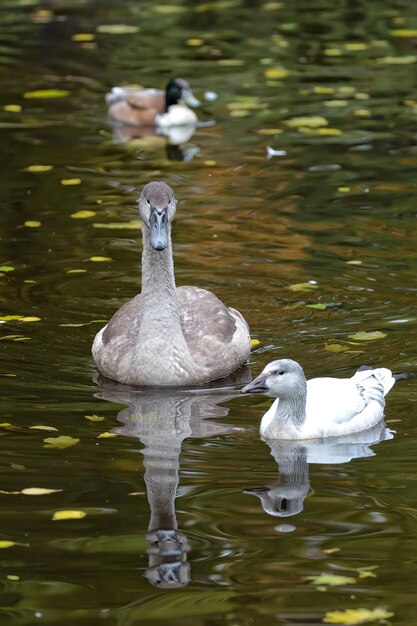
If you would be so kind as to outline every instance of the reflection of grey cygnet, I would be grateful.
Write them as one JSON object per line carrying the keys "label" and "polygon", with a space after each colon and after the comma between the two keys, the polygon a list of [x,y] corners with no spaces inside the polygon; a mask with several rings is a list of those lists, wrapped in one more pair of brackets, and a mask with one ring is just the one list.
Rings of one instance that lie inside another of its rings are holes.
{"label": "reflection of grey cygnet", "polygon": [[310,484],[308,464],[313,463],[332,464],[347,463],[353,459],[374,456],[374,452],[369,446],[393,438],[392,432],[386,428],[385,423],[381,422],[371,429],[343,437],[337,437],[314,441],[302,441],[298,442],[279,440],[265,440],[271,449],[271,453],[278,465],[280,481],[271,485],[245,490],[246,493],[258,496],[266,513],[276,516],[285,517],[295,515],[303,510],[304,501],[309,491]]}
{"label": "reflection of grey cygnet", "polygon": [[121,435],[139,438],[144,446],[143,451],[145,472],[144,477],[151,514],[146,538],[148,543],[149,566],[145,574],[151,584],[164,588],[174,588],[187,585],[190,580],[190,567],[187,559],[190,548],[186,535],[178,530],[175,507],[175,501],[179,478],[179,459],[183,440],[188,437],[203,437],[226,433],[232,430],[230,426],[203,419],[210,417],[225,417],[228,413],[228,408],[217,405],[235,396],[233,392],[228,394],[221,390],[187,391],[165,389],[141,391],[127,391],[110,382],[109,390],[103,389],[97,396],[116,402],[130,404],[118,414],[118,420],[125,425],[114,430]]}

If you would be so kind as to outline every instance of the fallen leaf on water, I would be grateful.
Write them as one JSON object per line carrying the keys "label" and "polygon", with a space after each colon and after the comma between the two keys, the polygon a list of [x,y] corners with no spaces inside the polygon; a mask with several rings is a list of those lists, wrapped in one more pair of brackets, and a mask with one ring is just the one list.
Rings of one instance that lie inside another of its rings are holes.
{"label": "fallen leaf on water", "polygon": [[266,128],[262,129],[256,130],[257,134],[263,135],[267,135],[267,136],[271,135],[282,134],[283,132],[283,130],[279,128]]}
{"label": "fallen leaf on water", "polygon": [[264,72],[264,76],[269,79],[280,79],[285,78],[289,75],[289,71],[287,69],[280,67],[273,67],[266,69]]}
{"label": "fallen leaf on water", "polygon": [[89,258],[90,261],[95,262],[104,262],[113,260],[109,257],[101,256],[93,256]]}
{"label": "fallen leaf on water", "polygon": [[367,571],[360,571],[358,575],[359,580],[360,579],[370,578],[374,578],[378,577],[371,571]]}
{"label": "fallen leaf on water", "polygon": [[317,289],[318,287],[316,283],[312,281],[309,282],[293,284],[288,286],[289,289],[295,292],[303,291],[307,291]]}
{"label": "fallen leaf on water", "polygon": [[80,439],[69,436],[60,436],[56,437],[51,437],[44,439],[45,448],[52,448],[63,449],[74,445],[79,443]]}
{"label": "fallen leaf on water", "polygon": [[364,609],[348,609],[345,611],[331,611],[326,613],[323,619],[323,623],[329,623],[354,626],[355,625],[364,624],[375,620],[386,619],[393,616],[395,614],[380,608],[372,609]]}
{"label": "fallen leaf on water", "polygon": [[34,220],[28,220],[24,222],[24,226],[31,228],[36,228],[40,227],[42,223],[40,221]]}
{"label": "fallen leaf on water", "polygon": [[11,547],[17,544],[13,541],[1,540],[0,543],[0,549],[10,548]]}
{"label": "fallen leaf on water", "polygon": [[202,46],[204,44],[204,40],[199,38],[190,38],[185,41],[185,43],[187,46],[196,47]]}
{"label": "fallen leaf on water", "polygon": [[99,438],[110,438],[119,436],[116,434],[118,433],[104,432],[103,432],[96,437]]}
{"label": "fallen leaf on water", "polygon": [[78,219],[86,219],[92,217],[96,215],[96,212],[91,210],[80,210],[70,215],[71,218]]}
{"label": "fallen leaf on water", "polygon": [[3,422],[5,423],[0,423],[0,428],[9,428],[11,425],[11,423],[7,422]]}
{"label": "fallen leaf on water", "polygon": [[40,164],[36,165],[31,165],[25,168],[25,171],[32,173],[42,173],[51,171],[54,167],[51,165],[45,165]]}
{"label": "fallen leaf on water", "polygon": [[350,335],[349,334],[349,338],[360,341],[370,341],[383,338],[386,337],[386,333],[384,333],[380,331],[374,331],[366,332],[368,331],[363,331]]}
{"label": "fallen leaf on water", "polygon": [[14,341],[31,340],[29,339],[31,338],[20,335],[8,335],[0,337],[0,341],[5,340],[10,341]]}
{"label": "fallen leaf on water", "polygon": [[2,316],[0,317],[0,321],[12,321],[22,319],[20,318],[24,316],[18,315],[5,315],[7,316]]}
{"label": "fallen leaf on water", "polygon": [[399,57],[389,56],[377,59],[377,63],[382,64],[412,64],[416,62],[417,60],[417,56],[415,55],[408,55],[404,56],[397,56]]}
{"label": "fallen leaf on water", "polygon": [[71,178],[67,179],[61,179],[60,181],[61,185],[66,186],[73,186],[81,184],[81,182],[82,182],[80,178]]}
{"label": "fallen leaf on water", "polygon": [[24,316],[26,317],[22,317],[18,320],[21,322],[28,323],[41,321],[41,318],[34,316]]}
{"label": "fallen leaf on water", "polygon": [[369,116],[371,115],[371,111],[368,109],[357,109],[353,111],[353,113],[354,115],[364,117]]}
{"label": "fallen leaf on water", "polygon": [[94,40],[95,38],[95,34],[91,33],[77,33],[79,34],[75,34],[71,37],[72,41],[79,42],[89,42]]}
{"label": "fallen leaf on water", "polygon": [[[0,272],[6,273],[14,271],[15,269],[14,267],[7,265],[4,265],[0,266]],[[4,319],[2,318],[0,318],[0,319]]]}
{"label": "fallen leaf on water", "polygon": [[309,304],[305,305],[309,308],[310,308],[318,310],[325,310],[327,307],[327,305],[323,303],[317,303],[313,304]]}
{"label": "fallen leaf on water", "polygon": [[22,107],[20,105],[14,104],[8,104],[10,105],[5,105],[3,108],[3,110],[7,112],[18,113],[22,111]]}
{"label": "fallen leaf on water", "polygon": [[129,34],[133,34],[139,32],[139,28],[138,26],[123,24],[104,24],[98,26],[96,30],[100,33],[115,35]]}
{"label": "fallen leaf on water", "polygon": [[0,490],[0,493],[4,495],[18,495],[22,492],[18,491],[14,491]]}
{"label": "fallen leaf on water", "polygon": [[321,116],[302,116],[300,117],[296,117],[285,120],[285,124],[291,128],[303,127],[312,128],[317,128],[328,125],[328,120]]}
{"label": "fallen leaf on water", "polygon": [[184,12],[187,8],[179,5],[170,4],[172,5],[154,5],[152,6],[152,10],[162,15],[168,15],[180,13]]}
{"label": "fallen leaf on water", "polygon": [[27,495],[33,496],[48,495],[54,493],[61,492],[64,490],[60,489],[55,489],[41,488],[33,487],[31,488],[24,488],[21,492],[22,494]]}
{"label": "fallen leaf on water", "polygon": [[260,342],[260,340],[256,339],[251,339],[250,341],[250,345],[253,347],[259,344]]}
{"label": "fallen leaf on water", "polygon": [[358,260],[349,260],[351,261],[346,261],[347,264],[351,265],[355,265],[357,266],[362,265],[362,261]]}
{"label": "fallen leaf on water", "polygon": [[411,37],[417,37],[417,29],[395,29],[391,31],[390,30],[390,35],[394,37],[406,38]]}
{"label": "fallen leaf on water", "polygon": [[26,92],[22,95],[26,99],[44,99],[61,98],[68,97],[71,92],[67,90],[55,89],[46,89],[44,90],[38,90]]}
{"label": "fallen leaf on water", "polygon": [[96,422],[103,421],[105,418],[103,416],[99,416],[99,415],[94,414],[92,415],[85,415],[84,417],[88,420],[92,422]]}
{"label": "fallen leaf on water", "polygon": [[141,219],[135,219],[128,222],[121,222],[99,223],[93,223],[94,228],[111,229],[131,229],[135,230],[141,228]]}
{"label": "fallen leaf on water", "polygon": [[55,521],[69,520],[80,519],[85,518],[87,514],[85,512],[78,510],[61,510],[53,512],[52,520]]}
{"label": "fallen leaf on water", "polygon": [[46,425],[36,425],[34,426],[30,426],[29,428],[31,429],[45,431],[58,431],[58,429],[54,427]]}
{"label": "fallen leaf on water", "polygon": [[306,578],[310,581],[315,585],[330,586],[340,586],[344,585],[353,584],[356,582],[356,579],[352,577],[346,576],[327,573],[323,573],[317,576],[310,576]]}
{"label": "fallen leaf on water", "polygon": [[324,54],[327,56],[332,57],[340,56],[342,55],[342,51],[340,49],[336,48],[327,48],[324,50]]}
{"label": "fallen leaf on water", "polygon": [[325,554],[333,554],[341,550],[339,549],[341,548],[331,548],[327,549],[324,549],[323,552]]}
{"label": "fallen leaf on water", "polygon": [[363,51],[368,49],[368,45],[366,43],[360,42],[351,42],[345,44],[345,49],[351,51]]}
{"label": "fallen leaf on water", "polygon": [[11,581],[19,581],[20,579],[20,577],[16,575],[14,575],[10,574],[6,576],[7,579]]}
{"label": "fallen leaf on water", "polygon": [[350,350],[347,346],[337,343],[327,343],[326,341],[325,348],[326,350],[331,352],[338,353],[342,353]]}
{"label": "fallen leaf on water", "polygon": [[71,269],[66,271],[67,274],[74,274],[85,273],[88,271],[85,269]]}

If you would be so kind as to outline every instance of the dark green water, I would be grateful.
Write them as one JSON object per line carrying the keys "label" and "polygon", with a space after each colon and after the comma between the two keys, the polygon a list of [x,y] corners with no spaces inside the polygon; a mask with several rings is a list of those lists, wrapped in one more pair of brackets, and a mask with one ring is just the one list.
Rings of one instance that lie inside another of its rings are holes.
{"label": "dark green water", "polygon": [[[0,543],[0,561],[0,625],[129,626],[140,624],[259,626],[266,624],[319,625],[328,611],[378,607],[392,614],[392,624],[416,625],[417,533],[416,413],[416,326],[417,10],[413,2],[246,2],[238,0],[181,3],[3,0],[0,4],[0,267],[0,304],[1,444]],[[253,374],[278,355],[300,359],[308,375],[350,375],[362,363],[390,366],[401,378],[388,397],[386,417],[396,436],[373,446],[373,457],[366,441],[352,441],[335,451],[324,447],[277,446],[272,450],[258,438],[259,419],[272,400],[262,397],[240,397],[234,385],[199,392],[141,393],[96,385],[90,351],[93,335],[123,302],[140,290],[140,231],[119,226],[137,218],[135,203],[145,182],[166,179],[180,200],[174,231],[177,284],[196,284],[209,289],[245,315],[257,340],[250,363]],[[183,149],[153,138],[122,142],[107,124],[103,95],[115,83],[163,86],[173,74],[189,79],[198,97],[211,90],[220,96],[198,112],[202,121],[216,120],[216,125],[199,128]],[[308,577],[324,574],[350,577],[340,586],[315,585]],[[69,91],[64,97],[28,98],[23,94],[40,89]],[[87,513],[82,519],[52,521],[53,514],[63,509]],[[45,447],[44,438],[73,437],[71,448]],[[62,490],[37,497],[20,492],[31,487]],[[266,145],[288,153],[267,160]],[[311,290],[293,291],[289,286],[315,281]],[[134,32],[114,33],[114,25],[129,25]],[[43,171],[26,171],[32,165],[53,166]],[[360,332],[378,332],[373,336],[349,337]]]}

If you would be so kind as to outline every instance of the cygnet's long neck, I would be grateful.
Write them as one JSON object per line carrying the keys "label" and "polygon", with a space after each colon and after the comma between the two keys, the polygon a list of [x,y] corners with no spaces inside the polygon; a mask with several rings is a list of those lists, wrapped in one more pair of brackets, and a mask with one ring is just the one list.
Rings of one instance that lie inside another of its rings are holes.
{"label": "cygnet's long neck", "polygon": [[[170,229],[168,224],[168,245],[164,250],[160,251],[154,249],[151,244],[149,228],[143,225],[142,232],[143,247],[142,258],[142,278],[140,324],[138,343],[140,347],[139,361],[143,371],[152,371],[152,379],[148,384],[176,384],[176,376],[180,376],[178,384],[184,383],[184,377],[192,377],[196,371],[196,367],[190,353],[182,332],[179,309],[177,300]],[[172,380],[168,380],[167,373],[168,368],[172,368]],[[158,381],[158,372],[164,372],[162,381]]]}

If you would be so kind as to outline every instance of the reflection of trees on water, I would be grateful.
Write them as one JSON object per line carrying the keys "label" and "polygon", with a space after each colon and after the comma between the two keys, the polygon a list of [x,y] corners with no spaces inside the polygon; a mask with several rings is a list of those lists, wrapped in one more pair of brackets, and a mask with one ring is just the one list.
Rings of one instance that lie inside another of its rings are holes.
{"label": "reflection of trees on water", "polygon": [[264,511],[272,516],[287,517],[295,515],[303,511],[304,501],[310,489],[309,470],[309,464],[338,464],[347,463],[354,459],[368,457],[376,454],[370,447],[375,444],[393,437],[392,433],[382,422],[370,430],[339,438],[335,437],[324,440],[296,442],[280,440],[265,440],[271,449],[271,453],[278,465],[279,473],[279,481],[270,485],[246,489],[245,493],[256,495],[260,500]]}
{"label": "reflection of trees on water", "polygon": [[[231,432],[232,427],[205,419],[225,417],[230,409],[218,405],[237,394],[229,387],[196,391],[159,389],[142,391],[130,391],[116,384],[107,387],[103,387],[97,397],[129,406],[118,413],[118,420],[124,425],[114,430],[121,435],[139,438],[143,445],[144,480],[151,514],[147,534],[149,564],[145,574],[151,584],[166,588],[174,588],[187,585],[190,581],[190,566],[188,562],[188,555],[190,548],[186,535],[178,529],[175,507],[175,501],[179,479],[179,467],[182,442],[188,437],[208,437]],[[248,369],[241,372],[243,382],[248,379]]]}

